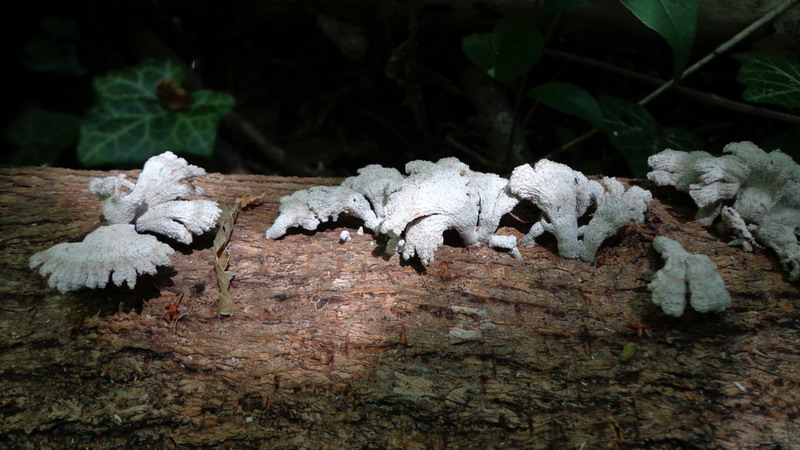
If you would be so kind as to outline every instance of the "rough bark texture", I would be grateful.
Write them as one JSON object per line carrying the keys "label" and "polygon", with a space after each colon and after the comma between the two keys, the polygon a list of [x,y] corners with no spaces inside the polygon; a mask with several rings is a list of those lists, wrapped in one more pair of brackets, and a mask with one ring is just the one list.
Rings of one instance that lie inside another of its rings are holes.
{"label": "rough bark texture", "polygon": [[[261,234],[276,216],[279,196],[331,180],[211,175],[201,181],[208,198],[232,202],[237,194],[267,192],[265,204],[241,213],[230,245],[235,316],[218,318],[210,237],[175,254],[171,268],[141,279],[135,290],[115,288],[58,295],[27,267],[30,255],[59,242],[79,240],[100,223],[100,203],[85,190],[89,178],[108,173],[34,168],[0,170],[0,443],[21,448],[58,447],[131,448],[208,446],[286,448],[575,448],[800,447],[800,375],[798,286],[788,283],[770,252],[741,253],[690,220],[689,198],[658,189],[644,225],[631,227],[600,249],[597,265],[558,258],[551,245],[522,250],[523,262],[493,250],[443,246],[427,271],[380,257],[372,235],[362,235],[343,245],[334,226],[314,234],[297,233],[276,241],[265,240]],[[733,306],[723,314],[668,318],[649,302],[647,279],[661,264],[649,242],[661,233],[713,258],[733,297]],[[617,361],[624,344],[634,342],[637,351],[627,364]]]}

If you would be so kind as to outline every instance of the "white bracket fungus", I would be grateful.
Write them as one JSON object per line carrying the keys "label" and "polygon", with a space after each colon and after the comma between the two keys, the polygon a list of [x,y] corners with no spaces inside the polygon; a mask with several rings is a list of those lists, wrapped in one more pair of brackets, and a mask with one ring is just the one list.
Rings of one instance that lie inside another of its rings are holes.
{"label": "white bracket fungus", "polygon": [[689,253],[677,242],[663,236],[657,236],[653,242],[653,247],[665,260],[665,266],[656,273],[652,282],[647,287],[652,293],[652,302],[660,306],[665,313],[671,316],[678,317],[683,314],[686,304],[688,288],[689,294],[689,301],[693,309],[702,313],[713,311],[717,312],[725,310],[731,304],[731,298],[725,287],[724,281],[716,271],[716,265],[706,255]]}
{"label": "white bracket fungus", "polygon": [[537,162],[533,168],[527,163],[514,169],[509,181],[509,190],[521,198],[529,200],[542,210],[544,217],[534,224],[522,242],[526,246],[534,246],[536,238],[546,231],[551,233],[557,238],[559,254],[563,258],[577,259],[581,252],[578,228],[578,218],[583,215],[602,191],[602,187],[596,182],[587,179],[582,173],[562,164],[543,159]]}
{"label": "white bracket fungus", "polygon": [[101,227],[86,236],[82,242],[58,244],[31,257],[30,267],[35,268],[41,265],[39,271],[42,276],[50,276],[47,284],[62,293],[83,287],[102,288],[108,284],[110,274],[115,285],[121,286],[124,281],[131,288],[135,287],[137,275],[156,273],[156,266],[167,265],[174,250],[153,236],[138,234],[131,224],[117,224]]}
{"label": "white bracket fungus", "polygon": [[648,204],[652,201],[652,194],[647,190],[634,186],[625,191],[624,186],[617,179],[606,177],[601,181],[606,190],[597,200],[597,207],[590,222],[579,230],[583,237],[580,258],[585,261],[592,261],[600,245],[608,238],[614,235],[620,229],[631,223],[643,223]]}
{"label": "white bracket fungus", "polygon": [[124,281],[130,289],[135,286],[137,275],[156,273],[156,266],[167,265],[174,250],[153,236],[136,233],[150,230],[185,244],[192,243],[192,234],[199,234],[209,230],[215,226],[221,211],[214,201],[202,200],[178,200],[193,194],[201,194],[203,190],[192,185],[194,178],[205,176],[206,171],[169,152],[148,159],[135,185],[123,174],[90,180],[89,190],[104,199],[103,214],[110,225],[100,227],[88,235],[79,243],[62,243],[34,255],[30,259],[31,269],[40,266],[40,273],[49,278],[48,284],[63,293],[83,287],[100,288],[107,286],[109,278],[119,287]]}
{"label": "white bracket fungus", "polygon": [[648,174],[648,178],[658,184],[675,186],[679,190],[688,192],[700,208],[696,220],[705,225],[710,225],[719,215],[723,214],[723,224],[736,233],[744,249],[749,250],[757,242],[773,249],[792,280],[800,279],[800,246],[797,241],[800,230],[800,166],[791,157],[776,150],[768,154],[751,142],[729,143],[724,150],[725,156],[714,157],[704,152],[682,152],[666,150],[650,157],[647,161],[654,170]]}
{"label": "white bracket fungus", "polygon": [[177,156],[171,152],[166,152],[149,159],[145,164],[136,184],[127,180],[124,174],[91,180],[89,186],[90,191],[104,200],[103,215],[110,224],[134,223],[138,232],[148,231],[164,235],[185,244],[192,243],[192,234],[200,234],[209,230],[215,226],[221,211],[215,202],[206,200],[179,200],[191,195],[202,195],[202,188],[192,185],[193,180],[206,175],[205,170],[197,166],[189,165],[186,160]]}
{"label": "white bracket fungus", "polygon": [[[443,244],[445,230],[456,230],[467,247],[488,246],[505,250],[520,260],[516,236],[495,235],[502,217],[513,209],[521,198],[530,200],[543,211],[544,217],[533,226],[522,242],[528,246],[536,245],[534,239],[547,230],[557,236],[560,256],[591,261],[602,242],[630,222],[643,223],[645,210],[652,197],[649,192],[635,186],[626,191],[619,181],[608,177],[599,184],[565,165],[543,160],[532,167],[526,164],[515,169],[509,181],[497,175],[475,172],[456,158],[444,158],[437,162],[413,161],[405,165],[406,177],[394,169],[373,165],[360,169],[358,176],[348,178],[338,187],[313,187],[282,198],[279,217],[264,235],[270,239],[278,239],[292,226],[313,230],[322,222],[336,219],[340,213],[349,213],[363,219],[365,227],[388,236],[387,254],[399,253],[404,260],[417,256],[425,267],[434,259],[435,250]],[[588,225],[579,229],[578,220],[593,204],[597,204],[595,215]]]}
{"label": "white bracket fungus", "polygon": [[320,223],[337,220],[340,213],[349,213],[362,219],[366,228],[375,230],[379,222],[366,198],[361,194],[345,186],[315,186],[309,189],[298,191],[280,199],[280,214],[270,229],[265,232],[266,239],[276,239],[285,234],[289,228],[298,226],[310,231],[315,230]]}
{"label": "white bracket fungus", "polygon": [[366,228],[389,235],[388,252],[399,252],[405,260],[417,255],[424,266],[433,260],[435,251],[443,242],[443,232],[449,229],[457,231],[467,247],[487,245],[507,250],[515,257],[519,257],[514,236],[494,236],[501,217],[515,206],[518,200],[507,191],[507,181],[497,175],[474,172],[455,158],[445,158],[436,163],[425,161],[412,161],[406,165],[407,178],[394,169],[371,165],[359,170],[359,175],[347,179],[338,187],[315,187],[281,198],[280,215],[265,234],[265,238],[276,239],[285,234],[288,228],[299,226],[308,230],[316,229],[319,223],[337,218],[340,213],[350,213],[362,219]]}
{"label": "white bracket fungus", "polygon": [[[523,245],[534,246],[536,238],[545,232],[551,232],[557,239],[559,255],[565,258],[593,261],[598,248],[606,239],[631,222],[642,223],[647,206],[652,199],[650,192],[635,186],[626,191],[621,183],[613,178],[604,178],[602,184],[586,178],[583,174],[564,165],[547,160],[541,160],[532,167],[527,164],[515,168],[509,181],[509,190],[521,198],[529,200],[542,210],[543,217],[535,223],[522,241]],[[593,218],[586,226],[578,227],[578,220],[593,204],[597,205]]]}

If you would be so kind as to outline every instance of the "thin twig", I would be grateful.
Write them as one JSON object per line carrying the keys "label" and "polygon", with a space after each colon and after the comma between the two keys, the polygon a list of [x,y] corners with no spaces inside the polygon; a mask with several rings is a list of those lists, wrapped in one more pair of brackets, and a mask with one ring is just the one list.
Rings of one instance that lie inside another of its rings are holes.
{"label": "thin twig", "polygon": [[772,20],[787,9],[797,3],[798,0],[788,0],[778,6],[750,25],[697,62],[685,70],[678,78],[669,81],[638,102],[641,105],[645,105],[671,87],[678,81],[695,72],[719,55],[725,52],[745,38],[749,36],[756,30],[767,23]]}
{"label": "thin twig", "polygon": [[[726,109],[794,124],[800,124],[800,116],[785,113],[752,105],[747,103],[739,102],[712,94],[675,84],[672,89],[676,92],[699,101]],[[661,79],[595,59],[554,50],[546,50],[547,54],[564,60],[597,68],[645,83],[661,86],[667,82]]]}
{"label": "thin twig", "polygon": [[[789,8],[795,5],[799,0],[787,0],[757,20],[727,41],[715,49],[705,57],[700,60],[684,71],[677,80],[678,81],[695,72],[719,55],[725,52],[738,43],[750,35],[757,29],[769,22]],[[596,127],[588,132],[578,137],[542,157],[548,159],[570,148],[583,142],[588,139],[599,131]],[[638,102],[640,105],[644,105],[675,85],[677,79],[673,79],[658,88]]]}

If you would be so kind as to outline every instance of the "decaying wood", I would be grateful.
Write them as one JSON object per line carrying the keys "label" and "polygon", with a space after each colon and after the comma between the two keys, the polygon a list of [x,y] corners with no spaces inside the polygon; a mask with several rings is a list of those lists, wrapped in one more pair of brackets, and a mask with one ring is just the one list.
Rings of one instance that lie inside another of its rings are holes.
{"label": "decaying wood", "polygon": [[[140,280],[135,290],[112,288],[59,295],[26,266],[30,255],[56,243],[79,240],[100,223],[100,202],[85,190],[89,178],[107,173],[41,168],[0,169],[0,440],[6,446],[120,448],[211,446],[285,448],[488,448],[711,447],[800,446],[800,369],[798,285],[789,283],[770,252],[740,253],[692,221],[688,198],[658,189],[645,224],[632,227],[601,248],[596,265],[558,258],[551,243],[522,251],[524,262],[493,250],[443,246],[428,270],[382,258],[372,236],[364,235],[340,245],[337,225],[315,233],[295,233],[275,242],[263,239],[263,232],[276,216],[278,198],[295,190],[336,180],[211,175],[201,181],[207,197],[231,203],[238,194],[266,192],[264,204],[240,213],[230,245],[234,316],[218,318],[211,237],[177,251],[171,268]],[[660,263],[649,243],[656,234],[665,234],[714,259],[733,297],[733,306],[723,314],[668,318],[649,302],[645,285]],[[635,343],[637,353],[625,364],[617,360],[625,343]],[[506,232],[519,233],[512,219]]]}

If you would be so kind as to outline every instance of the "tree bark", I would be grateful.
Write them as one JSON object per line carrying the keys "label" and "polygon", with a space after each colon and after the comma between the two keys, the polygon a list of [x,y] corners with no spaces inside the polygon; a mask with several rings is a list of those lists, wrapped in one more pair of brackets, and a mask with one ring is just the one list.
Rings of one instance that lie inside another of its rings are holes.
{"label": "tree bark", "polygon": [[[207,446],[285,448],[596,448],[600,447],[697,448],[772,446],[782,448],[800,447],[800,374],[798,291],[769,252],[742,253],[690,220],[694,210],[687,196],[657,188],[644,225],[631,226],[600,248],[596,264],[558,258],[553,243],[522,250],[523,262],[488,248],[469,249],[443,245],[428,270],[382,257],[374,237],[366,234],[340,245],[339,227],[357,228],[358,222],[345,220],[314,233],[295,233],[272,242],[262,234],[276,216],[279,197],[316,184],[334,184],[339,180],[210,175],[200,181],[207,198],[232,203],[236,195],[267,193],[263,204],[240,213],[230,244],[234,316],[218,318],[211,237],[203,238],[175,253],[171,268],[140,278],[135,289],[109,288],[58,295],[28,265],[29,256],[56,243],[79,240],[101,223],[100,204],[85,188],[90,178],[110,173],[43,168],[0,168],[0,442],[22,448],[61,447],[129,448]],[[679,319],[669,318],[650,302],[646,284],[662,263],[649,244],[656,235],[666,235],[714,260],[734,300],[731,308],[720,314],[687,313]],[[636,354],[625,364],[618,357],[627,343],[636,344]],[[525,225],[510,219],[504,232],[521,235]]]}

